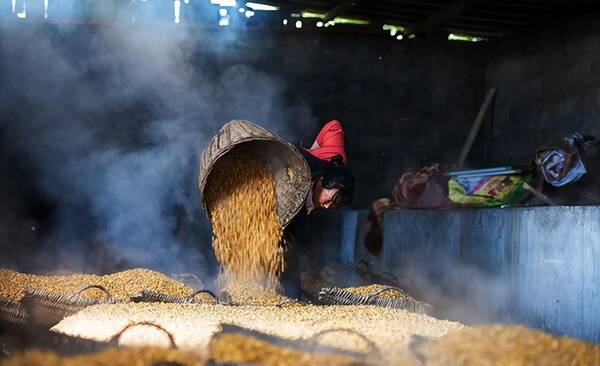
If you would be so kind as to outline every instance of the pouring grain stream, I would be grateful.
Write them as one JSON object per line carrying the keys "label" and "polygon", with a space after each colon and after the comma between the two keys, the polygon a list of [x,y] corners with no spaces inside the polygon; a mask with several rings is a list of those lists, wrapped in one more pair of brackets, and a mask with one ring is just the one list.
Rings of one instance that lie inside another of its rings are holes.
{"label": "pouring grain stream", "polygon": [[222,266],[221,280],[222,284],[239,282],[261,283],[269,287],[277,287],[277,278],[284,269],[284,258],[283,249],[280,245],[283,233],[276,209],[275,182],[267,164],[256,151],[247,146],[240,146],[221,158],[211,173],[205,194],[214,234],[213,245],[217,259]]}

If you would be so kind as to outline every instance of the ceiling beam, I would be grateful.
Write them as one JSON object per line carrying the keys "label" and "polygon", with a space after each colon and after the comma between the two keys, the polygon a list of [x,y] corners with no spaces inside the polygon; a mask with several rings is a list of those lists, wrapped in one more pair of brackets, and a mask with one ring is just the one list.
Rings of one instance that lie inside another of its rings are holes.
{"label": "ceiling beam", "polygon": [[357,6],[358,4],[358,0],[345,0],[330,10],[325,13],[323,20],[325,23],[330,21],[334,19],[338,16]]}
{"label": "ceiling beam", "polygon": [[519,0],[515,1],[505,0],[490,2],[490,7],[505,7],[521,9],[528,9],[545,10],[549,11],[553,10],[557,10],[560,8],[559,4],[548,4],[543,1],[537,2],[530,2]]}
{"label": "ceiling beam", "polygon": [[512,19],[528,21],[535,21],[544,18],[544,15],[538,13],[528,12],[530,13],[520,12],[506,12],[494,10],[485,9],[477,7],[472,7],[460,15],[471,16],[471,15],[478,16],[482,16],[490,18],[500,17],[506,19]]}
{"label": "ceiling beam", "polygon": [[485,17],[471,16],[461,15],[454,18],[453,20],[462,21],[466,21],[475,23],[490,24],[498,24],[519,26],[520,25],[526,25],[531,23],[531,21],[515,20],[507,19],[503,18]]}
{"label": "ceiling beam", "polygon": [[413,27],[407,28],[404,33],[407,36],[420,33],[425,32],[443,23],[456,16],[466,9],[478,0],[454,0],[450,5],[431,15],[425,19],[425,20]]}
{"label": "ceiling beam", "polygon": [[509,29],[514,29],[515,27],[500,26],[494,25],[486,25],[476,24],[465,22],[460,22],[456,20],[451,21],[443,24],[439,26],[439,28],[450,27],[465,28],[474,30],[489,31],[496,31],[500,32],[505,31]]}
{"label": "ceiling beam", "polygon": [[454,33],[465,34],[476,36],[487,37],[493,38],[494,37],[500,37],[511,30],[507,30],[503,32],[497,31],[487,31],[467,29],[462,28],[450,27],[443,27],[441,28],[450,33]]}

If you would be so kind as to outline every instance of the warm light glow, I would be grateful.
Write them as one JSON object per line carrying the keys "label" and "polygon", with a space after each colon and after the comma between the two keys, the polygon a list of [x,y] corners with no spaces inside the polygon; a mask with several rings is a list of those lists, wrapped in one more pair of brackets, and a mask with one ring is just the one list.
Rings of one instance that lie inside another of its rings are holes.
{"label": "warm light glow", "polygon": [[271,5],[259,3],[251,2],[247,2],[245,6],[252,9],[255,11],[275,11],[279,10],[279,7]]}
{"label": "warm light glow", "polygon": [[337,17],[332,21],[336,24],[342,24],[361,25],[368,25],[369,21],[358,19],[341,17]]}
{"label": "warm light glow", "polygon": [[[361,25],[365,25],[369,24],[369,21],[359,19],[342,17],[336,17],[330,21],[336,24],[346,24]],[[300,14],[302,18],[309,19],[323,19],[326,14],[313,12],[304,11]],[[327,26],[327,24],[324,25]]]}
{"label": "warm light glow", "polygon": [[221,17],[219,20],[219,26],[228,26],[229,24],[229,16],[224,16],[226,17]]}
{"label": "warm light glow", "polygon": [[456,41],[473,42],[478,42],[485,41],[486,39],[482,37],[478,37],[465,34],[458,34],[450,33],[448,36],[448,40]]}
{"label": "warm light glow", "polygon": [[320,13],[308,12],[309,11],[304,11],[300,13],[303,18],[311,18],[322,19],[324,18],[324,14]]}
{"label": "warm light glow", "polygon": [[384,31],[389,31],[391,36],[396,37],[396,36],[399,32],[400,34],[404,33],[405,29],[404,27],[395,25],[388,24],[384,24],[382,28],[383,28]]}
{"label": "warm light glow", "polygon": [[210,3],[215,5],[219,5],[222,7],[233,7],[237,5],[237,4],[236,0],[210,0]]}
{"label": "warm light glow", "polygon": [[27,17],[27,3],[24,1],[23,0],[22,11],[15,14],[19,18],[23,19]]}
{"label": "warm light glow", "polygon": [[181,1],[179,0],[175,0],[174,3],[174,22],[177,24],[181,23],[180,22],[180,15]]}
{"label": "warm light glow", "polygon": [[219,11],[219,17],[220,15],[219,22],[219,26],[228,26],[230,23],[230,18],[228,10],[224,8],[220,8]]}

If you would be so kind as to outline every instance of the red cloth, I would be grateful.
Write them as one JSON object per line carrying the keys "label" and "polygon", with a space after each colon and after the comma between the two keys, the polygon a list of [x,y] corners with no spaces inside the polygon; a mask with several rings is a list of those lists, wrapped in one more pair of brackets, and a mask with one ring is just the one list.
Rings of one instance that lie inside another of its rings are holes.
{"label": "red cloth", "polygon": [[325,125],[318,134],[312,147],[306,150],[319,159],[328,161],[336,155],[341,155],[345,165],[347,162],[347,157],[344,144],[344,132],[341,123],[336,120],[332,120]]}

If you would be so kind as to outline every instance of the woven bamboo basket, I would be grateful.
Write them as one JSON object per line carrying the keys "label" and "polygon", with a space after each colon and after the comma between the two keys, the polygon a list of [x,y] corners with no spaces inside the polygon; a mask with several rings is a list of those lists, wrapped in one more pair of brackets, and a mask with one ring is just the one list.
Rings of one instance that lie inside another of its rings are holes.
{"label": "woven bamboo basket", "polygon": [[[307,196],[311,180],[310,170],[306,161],[295,147],[277,135],[251,122],[242,120],[232,120],[223,126],[213,137],[202,153],[199,174],[199,188],[203,195],[206,187],[210,182],[210,174],[219,164],[219,160],[229,152],[241,146],[249,147],[258,152],[268,163],[276,183],[277,211],[281,223],[284,228],[300,210]],[[211,216],[206,202],[203,197],[203,204],[206,214]]]}

